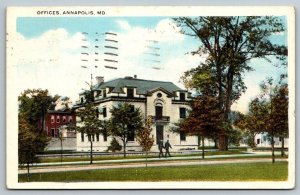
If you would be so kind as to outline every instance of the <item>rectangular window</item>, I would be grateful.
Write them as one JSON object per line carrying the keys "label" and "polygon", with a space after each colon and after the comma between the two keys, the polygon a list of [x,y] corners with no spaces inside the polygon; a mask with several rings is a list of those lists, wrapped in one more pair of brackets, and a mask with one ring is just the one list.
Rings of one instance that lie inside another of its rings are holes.
{"label": "rectangular window", "polygon": [[186,133],[182,131],[180,131],[180,141],[186,141]]}
{"label": "rectangular window", "polygon": [[58,123],[60,123],[60,116],[57,116],[56,121]]}
{"label": "rectangular window", "polygon": [[183,101],[185,100],[185,93],[180,93],[180,100]]}
{"label": "rectangular window", "polygon": [[97,118],[99,118],[99,109],[97,107],[95,110]]}
{"label": "rectangular window", "polygon": [[90,143],[91,139],[91,135],[88,135],[88,140]]}
{"label": "rectangular window", "polygon": [[66,116],[63,116],[63,123],[66,123]]}
{"label": "rectangular window", "polygon": [[53,115],[51,115],[51,123],[55,123],[55,116]]}
{"label": "rectangular window", "polygon": [[99,133],[96,133],[96,139],[98,143],[99,141]]}
{"label": "rectangular window", "polygon": [[260,144],[260,139],[257,139],[257,144]]}
{"label": "rectangular window", "polygon": [[106,142],[107,142],[107,131],[104,131],[103,134],[103,141]]}
{"label": "rectangular window", "polygon": [[107,117],[107,110],[105,106],[103,109],[103,116],[104,118]]}
{"label": "rectangular window", "polygon": [[81,105],[84,101],[84,98],[82,96],[80,99]]}
{"label": "rectangular window", "polygon": [[93,133],[92,138],[93,143],[95,140],[95,135]]}
{"label": "rectangular window", "polygon": [[135,131],[134,130],[134,126],[130,125],[128,127],[127,141],[134,141]]}
{"label": "rectangular window", "polygon": [[84,134],[85,133],[81,132],[81,142],[84,142]]}
{"label": "rectangular window", "polygon": [[133,98],[134,96],[134,89],[130,88],[127,88],[127,97],[129,98]]}
{"label": "rectangular window", "polygon": [[72,116],[69,116],[69,123],[72,123]]}
{"label": "rectangular window", "polygon": [[84,121],[84,117],[81,116],[81,121],[83,122]]}
{"label": "rectangular window", "polygon": [[186,108],[180,108],[180,118],[186,118]]}

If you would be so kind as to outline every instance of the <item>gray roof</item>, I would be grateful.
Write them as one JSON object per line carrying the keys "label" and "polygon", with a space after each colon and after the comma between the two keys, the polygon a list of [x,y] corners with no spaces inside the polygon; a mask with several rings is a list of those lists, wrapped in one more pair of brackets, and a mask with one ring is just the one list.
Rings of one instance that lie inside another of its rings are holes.
{"label": "gray roof", "polygon": [[147,93],[156,89],[161,88],[173,94],[176,91],[185,91],[177,86],[171,82],[156,81],[150,80],[144,80],[131,77],[126,77],[124,78],[120,78],[109,81],[99,84],[94,87],[94,90],[98,90],[106,88],[111,88],[113,93],[123,93],[125,92],[121,89],[124,87],[132,87],[136,88],[137,92],[137,94],[147,94]]}

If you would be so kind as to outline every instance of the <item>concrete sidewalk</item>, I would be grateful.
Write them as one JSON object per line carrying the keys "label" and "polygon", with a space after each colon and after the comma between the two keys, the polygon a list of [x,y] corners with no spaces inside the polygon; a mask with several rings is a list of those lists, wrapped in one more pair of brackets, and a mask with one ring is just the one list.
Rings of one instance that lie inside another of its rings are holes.
{"label": "concrete sidewalk", "polygon": [[[206,156],[204,161],[200,156],[183,156],[179,157],[159,158],[150,158],[147,162],[147,166],[151,167],[164,166],[173,166],[196,165],[223,164],[234,163],[243,163],[266,162],[271,162],[271,158],[261,158],[271,153],[266,154],[266,153],[255,153],[251,154],[224,155]],[[105,169],[120,168],[124,168],[145,167],[146,165],[145,159],[120,159],[116,160],[109,160],[93,161],[93,164],[89,164],[89,161],[70,162],[66,162],[60,163],[61,162],[49,163],[39,163],[30,168],[30,172],[33,173],[57,172],[74,171],[84,170]],[[247,159],[227,159],[231,157],[254,157]],[[27,173],[27,169],[19,169],[19,174]],[[276,161],[287,161],[287,159],[276,159]],[[221,159],[219,160],[213,160],[215,159]],[[78,166],[72,166],[76,164]]]}
{"label": "concrete sidewalk", "polygon": [[[227,158],[234,157],[232,158],[241,157],[252,157],[271,156],[271,152],[251,152],[253,153],[238,154],[230,155],[232,154],[226,155],[215,155],[205,156],[205,159],[216,159]],[[160,158],[148,158],[148,162],[155,161],[160,161],[179,160],[193,160],[202,159],[201,154],[200,152],[199,155],[195,156],[177,156],[165,158],[164,157]],[[132,159],[128,159],[124,158],[126,159],[105,160],[94,160],[93,163],[95,164],[99,164],[99,163],[103,164],[110,163],[126,163],[139,162],[143,162],[147,159],[143,158]],[[76,161],[74,162],[62,162],[40,163],[36,163],[32,165],[35,166],[51,166],[56,165],[54,166],[61,165],[73,165],[90,164],[90,161]],[[280,154],[280,152],[275,152],[276,155]]]}

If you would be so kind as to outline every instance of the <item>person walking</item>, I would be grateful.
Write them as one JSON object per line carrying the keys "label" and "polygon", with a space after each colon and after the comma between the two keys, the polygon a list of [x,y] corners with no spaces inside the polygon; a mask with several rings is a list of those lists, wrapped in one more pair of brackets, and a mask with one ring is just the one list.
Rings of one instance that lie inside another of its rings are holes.
{"label": "person walking", "polygon": [[163,142],[161,139],[158,144],[159,154],[159,158],[161,158],[161,156],[164,157],[163,151],[164,145],[163,147]]}
{"label": "person walking", "polygon": [[164,147],[166,151],[165,154],[165,156],[166,158],[168,153],[169,157],[171,157],[169,150],[169,148],[172,148],[170,142],[169,144],[169,140],[167,140],[166,144],[165,142],[165,147]]}

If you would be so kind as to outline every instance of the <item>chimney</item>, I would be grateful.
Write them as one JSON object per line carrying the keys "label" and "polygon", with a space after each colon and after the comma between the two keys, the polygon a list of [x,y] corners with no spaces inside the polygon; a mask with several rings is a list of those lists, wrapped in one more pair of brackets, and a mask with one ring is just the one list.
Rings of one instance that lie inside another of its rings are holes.
{"label": "chimney", "polygon": [[104,81],[104,77],[102,76],[96,76],[97,84],[102,84]]}
{"label": "chimney", "polygon": [[134,79],[137,79],[137,75],[134,75]]}

